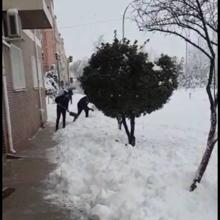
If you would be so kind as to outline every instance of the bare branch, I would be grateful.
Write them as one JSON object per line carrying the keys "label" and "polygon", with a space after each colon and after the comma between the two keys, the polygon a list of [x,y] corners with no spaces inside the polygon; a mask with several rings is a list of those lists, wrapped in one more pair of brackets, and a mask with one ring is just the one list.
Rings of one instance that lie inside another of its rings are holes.
{"label": "bare branch", "polygon": [[[202,18],[200,15],[200,9],[195,1],[183,0],[152,0],[148,2],[144,0],[136,4],[136,8],[139,12],[139,18],[143,17],[147,18],[148,16],[148,21],[151,25],[160,18],[165,20],[168,17],[172,17],[175,21],[183,19],[182,21],[186,22],[184,19],[187,18],[188,20],[187,22],[194,21],[194,25],[196,25],[201,28],[203,26],[202,22]],[[199,3],[205,16],[203,19],[208,28],[216,33],[218,31],[217,24],[217,5],[216,0],[213,1],[199,0]]]}
{"label": "bare branch", "polygon": [[212,57],[202,48],[195,43],[193,42],[189,39],[181,34],[174,31],[160,29],[158,28],[148,28],[148,31],[157,31],[166,33],[176,35],[180,37],[195,47],[204,53],[207,57],[211,59]]}
{"label": "bare branch", "polygon": [[[168,26],[172,25],[178,27],[180,27],[184,29],[188,29],[193,31],[195,32],[205,40],[206,40],[206,36],[202,34],[199,30],[188,24],[184,23],[179,20],[180,21],[175,22],[161,21],[161,24],[159,20],[156,24],[155,22],[155,26],[159,26],[163,25],[164,26]],[[216,46],[217,46],[219,45],[215,42],[213,41],[209,41],[212,42],[210,43]],[[192,21],[191,23],[193,24]]]}
{"label": "bare branch", "polygon": [[196,0],[198,8],[199,8],[199,12],[201,17],[201,20],[203,24],[204,30],[205,33],[208,46],[213,58],[215,57],[215,54],[211,44],[209,35],[205,21],[205,20],[202,9],[201,10],[201,6],[199,0]]}
{"label": "bare branch", "polygon": [[210,59],[210,67],[208,81],[206,89],[209,99],[210,103],[210,106],[211,112],[215,111],[215,105],[211,91],[211,85],[213,78],[213,73],[215,64],[215,60],[212,56]]}

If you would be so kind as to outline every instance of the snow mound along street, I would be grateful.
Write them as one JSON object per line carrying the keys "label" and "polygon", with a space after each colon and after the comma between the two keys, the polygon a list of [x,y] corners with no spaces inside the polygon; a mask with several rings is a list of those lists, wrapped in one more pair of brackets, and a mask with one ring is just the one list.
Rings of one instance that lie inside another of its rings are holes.
{"label": "snow mound along street", "polygon": [[[217,154],[215,149],[205,174],[197,190],[189,193],[189,187],[205,149],[209,126],[209,105],[205,90],[195,89],[189,99],[189,92],[182,90],[176,91],[164,108],[153,113],[136,119],[136,133],[137,147],[126,146],[127,138],[124,131],[118,131],[116,120],[105,116],[98,111],[91,112],[89,118],[85,118],[83,111],[74,124],[71,117],[67,118],[67,126],[54,134],[54,138],[58,143],[51,155],[53,162],[57,163],[57,168],[49,175],[48,182],[50,189],[45,198],[59,205],[64,205],[72,210],[74,215],[75,210],[80,211],[81,218],[75,219],[126,220],[213,220],[217,220]],[[54,104],[48,104],[48,116],[50,123],[54,123],[56,108]],[[76,112],[77,102],[82,95],[73,95],[73,103],[69,110]]]}

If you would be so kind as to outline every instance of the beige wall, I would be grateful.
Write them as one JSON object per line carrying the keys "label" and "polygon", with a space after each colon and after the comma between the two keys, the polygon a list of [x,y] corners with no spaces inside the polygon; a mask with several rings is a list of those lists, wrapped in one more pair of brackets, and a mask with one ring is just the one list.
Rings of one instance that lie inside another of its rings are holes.
{"label": "beige wall", "polygon": [[51,28],[52,26],[52,18],[51,13],[48,8],[48,3],[50,6],[50,0],[47,0],[47,4],[44,0],[3,0],[3,11],[5,11],[9,9],[17,9],[19,12],[19,16],[21,20],[22,26],[22,28],[27,29],[34,29]]}
{"label": "beige wall", "polygon": [[26,10],[34,10],[39,9],[37,10],[43,9],[44,5],[42,5],[46,2],[43,0],[30,0],[32,1],[28,0],[3,0],[3,9],[15,8],[15,7],[19,9]]}
{"label": "beige wall", "polygon": [[[22,91],[15,91],[13,87],[10,54],[10,48],[4,46],[2,51],[2,55],[4,56],[8,95],[12,130],[14,147],[17,152],[24,147],[25,147],[28,140],[28,138],[32,137],[37,131],[41,125],[40,114],[40,106],[38,89],[34,88],[33,77],[32,72],[31,55],[35,56],[35,48],[34,41],[28,36],[24,32],[22,41],[13,42],[16,46],[22,49],[23,53],[24,66],[26,85],[26,89]],[[44,89],[41,89],[42,98],[43,104],[44,118],[45,122],[47,118],[45,98],[45,93]],[[40,61],[41,59],[41,49],[38,45],[38,51]],[[7,130],[5,127],[3,130]]]}

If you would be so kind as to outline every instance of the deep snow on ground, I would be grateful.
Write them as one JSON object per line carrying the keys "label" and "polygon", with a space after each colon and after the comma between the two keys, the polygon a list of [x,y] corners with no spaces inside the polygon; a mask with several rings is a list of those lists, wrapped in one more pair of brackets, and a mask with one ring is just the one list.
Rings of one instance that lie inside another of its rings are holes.
{"label": "deep snow on ground", "polygon": [[[85,216],[97,215],[103,220],[217,220],[217,149],[214,150],[209,164],[202,181],[194,192],[189,192],[189,187],[204,152],[209,128],[209,108],[208,99],[204,89],[195,89],[190,100],[189,91],[179,90],[175,92],[168,103],[162,109],[148,115],[136,119],[136,148],[126,144],[127,140],[125,132],[118,130],[116,120],[105,116],[98,110],[91,112],[89,118],[85,118],[84,111],[74,124],[71,117],[67,116],[67,125],[65,129],[61,129],[54,133],[54,138],[58,144],[50,154],[51,160],[57,164],[57,168],[49,175],[48,182],[50,189],[45,198],[56,204],[64,204],[72,210],[81,210],[83,214],[78,219],[89,219]],[[56,104],[48,104],[48,121],[54,124],[56,116]],[[70,109],[76,112],[77,102],[82,95],[75,94]]]}

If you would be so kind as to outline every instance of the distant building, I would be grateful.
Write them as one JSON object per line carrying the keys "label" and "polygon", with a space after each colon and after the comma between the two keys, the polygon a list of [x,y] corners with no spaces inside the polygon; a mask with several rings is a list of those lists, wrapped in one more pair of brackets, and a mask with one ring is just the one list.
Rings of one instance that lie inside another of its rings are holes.
{"label": "distant building", "polygon": [[42,30],[42,34],[43,36],[42,41],[43,53],[42,51],[43,63],[43,69],[44,73],[52,69],[51,68],[51,67],[55,69],[56,69],[56,56],[55,58],[56,51],[56,47],[55,30],[57,29],[56,26],[56,17],[54,14],[54,9],[53,0],[51,0],[51,4],[50,4],[49,8],[48,8],[52,16],[52,18],[53,28],[49,29],[46,29]]}
{"label": "distant building", "polygon": [[61,38],[61,34],[57,35],[59,36],[57,40],[58,40],[57,45],[57,52],[59,56],[59,66],[60,76],[61,86],[63,86],[67,85],[68,81],[68,77],[67,62],[67,58],[65,52],[64,45],[64,41],[62,37]]}
{"label": "distant building", "polygon": [[51,5],[50,5],[49,9],[52,15],[53,24],[53,28],[51,29],[46,29],[42,31],[43,33],[43,42],[42,40],[43,48],[43,69],[44,73],[51,70],[51,69],[56,72],[58,77],[60,78],[61,86],[67,83],[68,81],[67,62],[67,58],[65,54],[64,43],[64,41],[60,34],[58,30],[56,19],[56,17],[54,14],[54,10],[53,1],[51,1]]}
{"label": "distant building", "polygon": [[2,23],[2,62],[3,100],[3,105],[2,109],[3,113],[3,152],[13,152],[18,151],[27,144],[28,141],[47,120],[45,97],[45,92],[42,74],[43,73],[42,52],[42,29],[47,29],[52,28],[53,25],[51,13],[48,8],[51,3],[51,0],[3,0]]}

